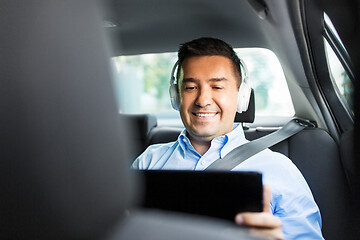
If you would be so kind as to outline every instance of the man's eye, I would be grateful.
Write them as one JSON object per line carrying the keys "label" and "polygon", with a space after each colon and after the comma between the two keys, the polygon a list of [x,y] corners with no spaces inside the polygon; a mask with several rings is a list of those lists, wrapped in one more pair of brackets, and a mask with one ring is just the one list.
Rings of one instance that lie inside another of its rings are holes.
{"label": "man's eye", "polygon": [[185,90],[191,90],[195,89],[195,86],[185,86]]}
{"label": "man's eye", "polygon": [[224,88],[221,86],[213,86],[213,89],[219,90]]}

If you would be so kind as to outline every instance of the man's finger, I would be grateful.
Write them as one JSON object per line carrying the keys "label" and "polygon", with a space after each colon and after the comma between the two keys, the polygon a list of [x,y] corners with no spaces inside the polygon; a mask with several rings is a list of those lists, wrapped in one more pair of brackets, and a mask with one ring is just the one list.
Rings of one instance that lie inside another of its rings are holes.
{"label": "man's finger", "polygon": [[257,213],[253,213],[247,212],[248,213],[243,213],[237,214],[235,218],[235,222],[240,225],[251,227],[268,228],[278,228],[282,226],[282,223],[280,219],[274,216],[270,213],[266,212]]}
{"label": "man's finger", "polygon": [[263,212],[267,212],[270,213],[270,209],[271,193],[271,189],[270,185],[263,185]]}

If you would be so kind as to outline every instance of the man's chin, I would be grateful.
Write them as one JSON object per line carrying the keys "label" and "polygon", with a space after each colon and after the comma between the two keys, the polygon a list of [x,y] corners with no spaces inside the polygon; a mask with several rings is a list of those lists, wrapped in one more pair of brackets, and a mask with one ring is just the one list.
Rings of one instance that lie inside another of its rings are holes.
{"label": "man's chin", "polygon": [[215,131],[192,131],[188,133],[190,134],[190,136],[199,140],[201,139],[203,141],[210,141],[217,136],[216,135],[214,132]]}

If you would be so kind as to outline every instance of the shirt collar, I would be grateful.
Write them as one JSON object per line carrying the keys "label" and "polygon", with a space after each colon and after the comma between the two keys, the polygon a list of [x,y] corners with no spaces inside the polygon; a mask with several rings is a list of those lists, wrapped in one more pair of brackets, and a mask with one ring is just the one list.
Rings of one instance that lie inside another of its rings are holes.
{"label": "shirt collar", "polygon": [[245,135],[242,127],[240,123],[234,123],[232,131],[226,134],[227,137],[228,135],[229,141],[231,141],[235,139],[238,141],[240,141],[242,145],[243,144],[247,142],[246,138],[245,140]]}
{"label": "shirt collar", "polygon": [[184,158],[186,158],[186,154],[190,152],[192,152],[199,157],[201,157],[201,156],[194,148],[191,143],[189,139],[186,135],[187,132],[185,128],[181,131],[181,132],[178,138],[178,142],[184,153]]}
{"label": "shirt collar", "polygon": [[[219,149],[220,153],[220,157],[222,158],[232,150],[236,147],[248,142],[245,137],[241,124],[237,123],[234,123],[232,131],[222,136],[213,139],[211,142],[212,145],[216,145]],[[178,141],[180,146],[184,152],[184,157],[186,157],[186,153],[190,151],[191,151],[200,156],[193,147],[189,139],[186,135],[186,129],[183,129],[178,138]]]}

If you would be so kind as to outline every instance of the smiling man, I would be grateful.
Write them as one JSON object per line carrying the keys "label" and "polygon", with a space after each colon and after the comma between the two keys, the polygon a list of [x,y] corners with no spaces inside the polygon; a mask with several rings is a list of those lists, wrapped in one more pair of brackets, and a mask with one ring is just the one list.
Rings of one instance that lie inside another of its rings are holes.
{"label": "smiling man", "polygon": [[222,56],[195,56],[186,59],[182,62],[181,75],[184,76],[179,79],[180,101],[179,107],[181,118],[187,131],[188,137],[196,151],[203,156],[210,147],[211,140],[230,132],[233,130],[233,122],[236,112],[238,90],[240,83],[240,76],[234,68],[232,61],[226,57]]}
{"label": "smiling man", "polygon": [[[210,38],[200,38],[181,45],[178,54],[178,69],[177,78],[171,83],[170,92],[173,107],[178,110],[185,128],[175,142],[151,145],[133,162],[132,169],[164,169],[203,170],[216,160],[223,157],[235,148],[248,142],[245,138],[241,125],[234,123],[235,114],[245,110],[242,103],[245,83],[242,83],[241,75],[240,60],[230,45],[218,39]],[[263,174],[264,191],[264,213],[239,213],[235,219],[236,223],[246,226],[258,233],[274,239],[322,239],[320,214],[311,192],[303,176],[293,163],[285,156],[267,149],[249,158],[235,167],[233,171],[257,171]]]}

